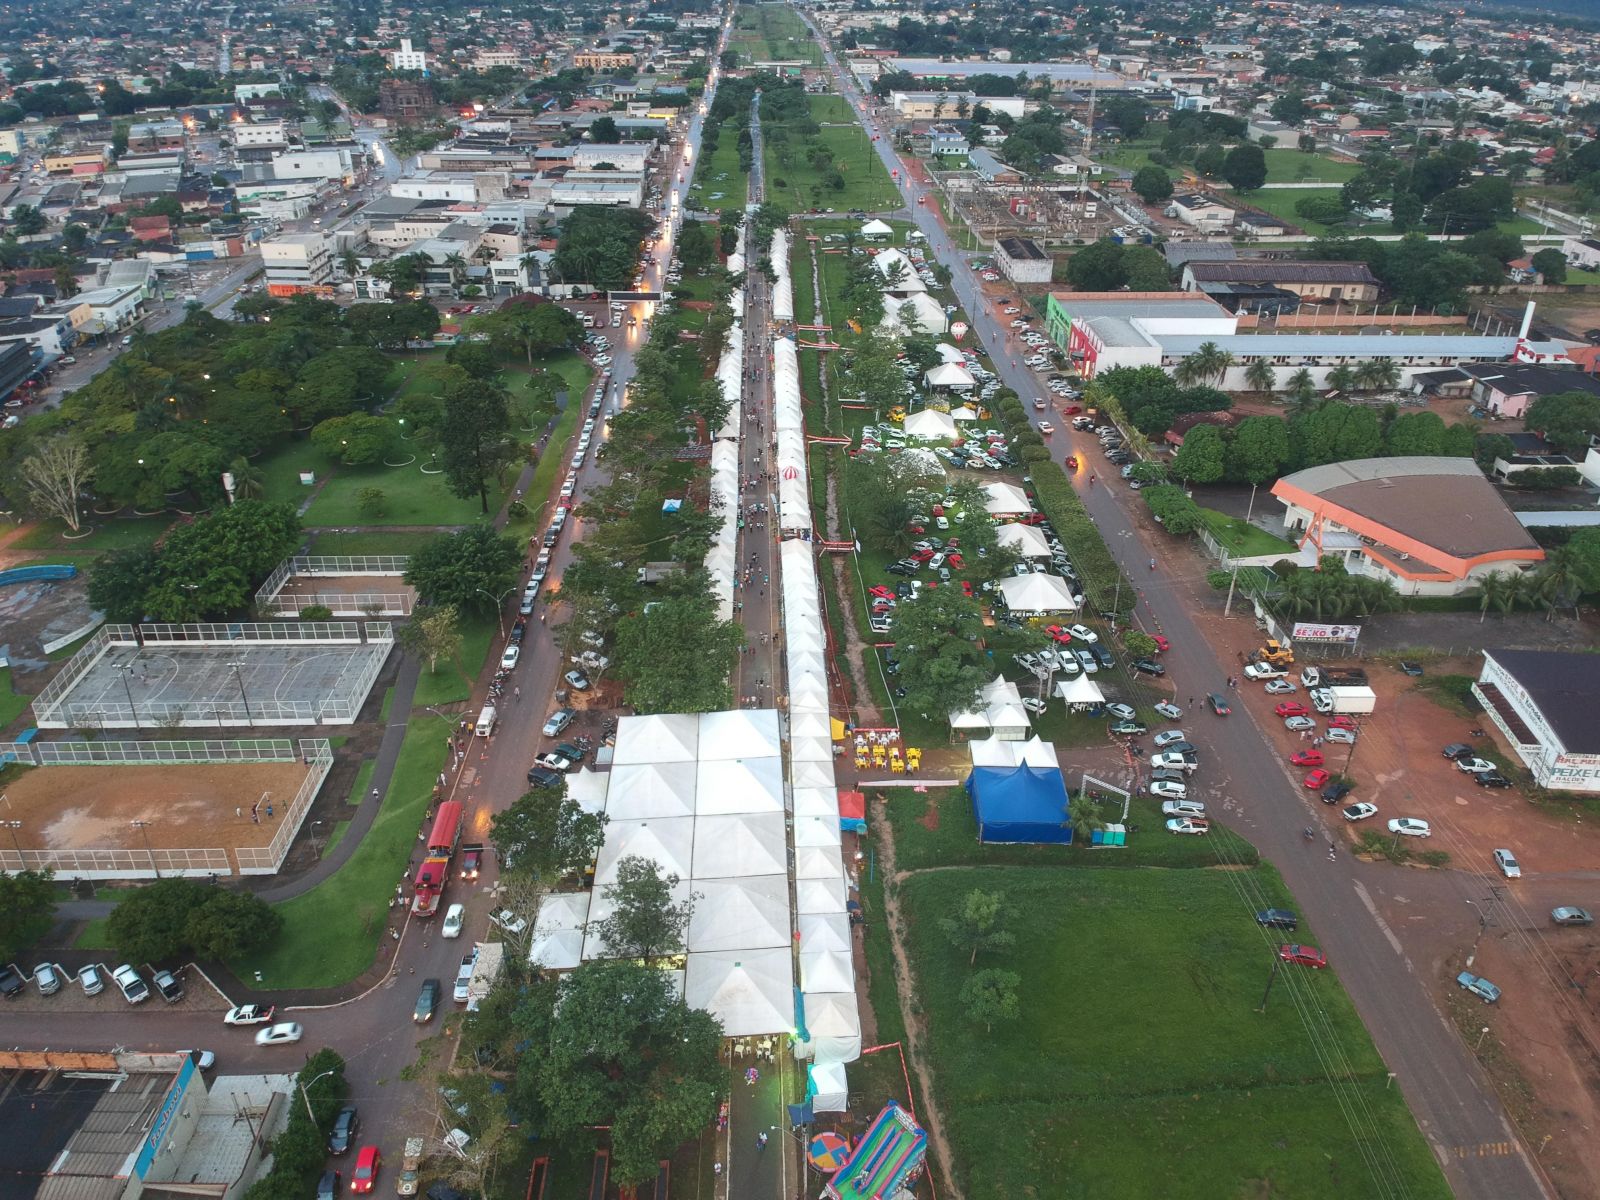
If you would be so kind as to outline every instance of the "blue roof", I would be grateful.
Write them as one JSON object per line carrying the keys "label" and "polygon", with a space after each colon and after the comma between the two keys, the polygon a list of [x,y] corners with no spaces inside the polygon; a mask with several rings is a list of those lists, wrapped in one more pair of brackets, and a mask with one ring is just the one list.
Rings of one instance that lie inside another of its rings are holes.
{"label": "blue roof", "polygon": [[967,787],[972,796],[981,842],[1066,844],[1072,841],[1071,827],[1066,823],[1067,789],[1060,768],[1022,765],[1012,768],[976,767],[968,778]]}

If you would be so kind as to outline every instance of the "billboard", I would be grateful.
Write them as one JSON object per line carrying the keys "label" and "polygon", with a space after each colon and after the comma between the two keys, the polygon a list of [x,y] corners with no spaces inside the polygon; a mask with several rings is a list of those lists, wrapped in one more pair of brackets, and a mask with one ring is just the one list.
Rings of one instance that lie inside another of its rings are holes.
{"label": "billboard", "polygon": [[1361,626],[1357,625],[1329,624],[1312,622],[1296,622],[1292,627],[1291,638],[1296,641],[1304,640],[1353,644],[1358,640]]}

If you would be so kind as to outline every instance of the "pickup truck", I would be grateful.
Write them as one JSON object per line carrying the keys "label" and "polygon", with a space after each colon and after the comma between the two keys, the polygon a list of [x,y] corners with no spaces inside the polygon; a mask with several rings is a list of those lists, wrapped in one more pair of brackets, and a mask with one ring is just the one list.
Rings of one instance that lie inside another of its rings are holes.
{"label": "pickup truck", "polygon": [[419,1186],[419,1174],[425,1140],[421,1137],[408,1137],[405,1142],[402,1155],[401,1168],[396,1184],[397,1194],[401,1196],[413,1196],[417,1194]]}

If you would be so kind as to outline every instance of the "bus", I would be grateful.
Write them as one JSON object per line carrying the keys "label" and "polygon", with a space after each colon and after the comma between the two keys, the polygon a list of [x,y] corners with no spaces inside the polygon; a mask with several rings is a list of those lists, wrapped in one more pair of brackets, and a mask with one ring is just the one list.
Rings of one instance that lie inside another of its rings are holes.
{"label": "bus", "polygon": [[458,801],[447,801],[440,806],[427,842],[428,857],[452,858],[461,832],[464,805]]}

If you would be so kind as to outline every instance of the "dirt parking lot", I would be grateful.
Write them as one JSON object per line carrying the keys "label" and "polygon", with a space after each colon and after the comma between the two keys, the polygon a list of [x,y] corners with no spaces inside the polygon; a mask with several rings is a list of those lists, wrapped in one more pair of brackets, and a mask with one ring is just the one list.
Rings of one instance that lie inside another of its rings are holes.
{"label": "dirt parking lot", "polygon": [[[56,964],[64,976],[63,987],[56,993],[47,997],[40,994],[30,978],[35,964],[18,964],[18,968],[29,975],[29,980],[21,993],[7,1004],[6,1012],[19,1014],[48,1013],[97,1014],[114,1020],[130,1007],[112,978],[112,970],[122,963],[109,950],[99,954],[78,955],[70,962]],[[137,970],[150,989],[150,996],[140,1006],[159,1010],[190,1013],[222,1013],[230,1006],[227,998],[197,969],[190,967],[173,970],[185,992],[179,1000],[167,1004],[150,982],[153,971],[139,964]],[[96,996],[86,996],[75,974],[79,967],[90,963],[97,965],[105,988]]]}

